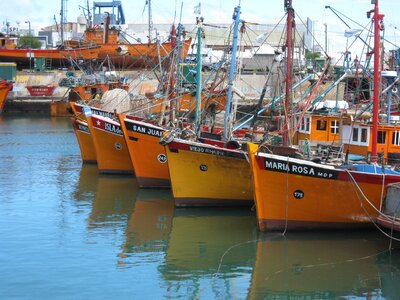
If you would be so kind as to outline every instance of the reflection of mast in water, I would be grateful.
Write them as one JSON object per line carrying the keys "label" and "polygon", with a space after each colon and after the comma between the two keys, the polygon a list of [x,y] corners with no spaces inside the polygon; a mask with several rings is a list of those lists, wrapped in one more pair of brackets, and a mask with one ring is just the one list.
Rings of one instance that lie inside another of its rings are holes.
{"label": "reflection of mast in water", "polygon": [[[122,266],[129,262],[129,259],[137,255],[141,257],[141,260],[148,262],[148,259],[155,258],[154,253],[159,252],[165,252],[172,223],[174,208],[174,204],[170,190],[161,190],[141,189],[137,192],[136,199],[135,208],[129,220],[125,235],[126,235],[125,242],[122,246],[121,253],[119,254],[120,260],[119,264]],[[145,259],[146,253],[150,255]]]}
{"label": "reflection of mast in water", "polygon": [[[165,265],[160,270],[167,283],[174,291],[174,295],[186,298],[198,298],[221,299],[227,298],[242,299],[246,297],[251,275],[252,261],[255,255],[255,242],[257,235],[256,219],[253,212],[247,209],[239,208],[223,208],[218,209],[212,208],[180,208],[175,210],[168,246]],[[187,291],[192,291],[192,295],[187,295]]]}
{"label": "reflection of mast in water", "polygon": [[[382,294],[381,292],[382,299],[398,299],[400,294],[400,284],[399,286],[400,278],[400,249],[398,248],[380,254],[377,259],[377,263],[379,271]],[[396,247],[400,246],[397,243]]]}
{"label": "reflection of mast in water", "polygon": [[341,232],[327,232],[319,234],[311,233],[294,233],[285,236],[266,234],[257,242],[256,261],[254,267],[248,299],[259,299],[267,296],[272,299],[334,299],[352,297],[372,298],[379,297],[380,293],[379,272],[376,262],[378,254],[387,251],[388,247],[387,242],[374,232]]}
{"label": "reflection of mast in water", "polygon": [[122,227],[125,228],[127,220],[131,214],[135,204],[135,196],[137,192],[137,187],[136,182],[133,176],[103,175],[99,175],[96,193],[92,208],[91,215],[90,213],[88,224],[89,229],[93,229],[107,227],[118,228]]}

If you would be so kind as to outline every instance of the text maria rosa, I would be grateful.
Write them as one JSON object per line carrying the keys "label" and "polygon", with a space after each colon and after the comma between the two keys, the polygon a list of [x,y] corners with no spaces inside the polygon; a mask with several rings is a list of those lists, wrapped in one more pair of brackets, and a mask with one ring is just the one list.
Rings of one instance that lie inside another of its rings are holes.
{"label": "text maria rosa", "polygon": [[265,168],[268,170],[275,170],[281,172],[287,172],[293,174],[308,176],[319,177],[323,178],[332,179],[336,178],[336,172],[332,170],[328,170],[321,168],[314,167],[306,165],[292,164],[285,163],[281,162],[265,160]]}

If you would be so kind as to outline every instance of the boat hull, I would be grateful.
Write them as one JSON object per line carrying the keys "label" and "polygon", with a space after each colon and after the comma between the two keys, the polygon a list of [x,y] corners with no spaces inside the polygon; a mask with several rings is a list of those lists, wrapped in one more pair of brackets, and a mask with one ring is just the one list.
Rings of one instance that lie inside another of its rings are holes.
{"label": "boat hull", "polygon": [[33,67],[33,58],[42,58],[51,59],[53,67],[65,67],[65,62],[71,59],[77,60],[79,59],[88,60],[93,59],[97,59],[99,55],[99,51],[100,47],[94,47],[90,48],[62,49],[0,49],[0,57],[1,61],[6,62],[14,62],[20,65]]}
{"label": "boat hull", "polygon": [[[375,174],[335,168],[302,160],[298,160],[276,155],[261,153],[257,153],[257,145],[248,144],[248,150],[253,177],[258,224],[261,231],[310,229],[314,228],[323,229],[348,228],[371,226],[376,220],[383,201],[383,186],[400,180],[400,175],[389,175]],[[365,200],[364,195],[369,200]]]}
{"label": "boat hull", "polygon": [[138,186],[142,188],[170,188],[170,179],[165,151],[164,147],[160,145],[159,141],[164,129],[158,126],[128,118],[125,114],[120,114],[119,117],[122,130],[125,137],[130,157],[134,168]]}
{"label": "boat hull", "polygon": [[74,117],[71,119],[73,126],[75,134],[77,138],[81,154],[83,164],[84,163],[97,163],[96,153],[95,150],[93,141],[86,121],[82,121]]}
{"label": "boat hull", "polygon": [[2,113],[5,103],[7,99],[8,94],[12,88],[13,87],[12,83],[9,83],[5,81],[1,81],[0,84],[0,114]]}
{"label": "boat hull", "polygon": [[242,151],[232,150],[205,144],[175,139],[166,146],[166,150],[173,194],[176,206],[249,206],[253,205],[253,193],[251,179],[250,167]]}
{"label": "boat hull", "polygon": [[87,121],[92,138],[96,154],[98,169],[100,173],[129,174],[134,174],[133,166],[129,155],[127,146],[119,123],[111,119],[93,114],[87,116]]}

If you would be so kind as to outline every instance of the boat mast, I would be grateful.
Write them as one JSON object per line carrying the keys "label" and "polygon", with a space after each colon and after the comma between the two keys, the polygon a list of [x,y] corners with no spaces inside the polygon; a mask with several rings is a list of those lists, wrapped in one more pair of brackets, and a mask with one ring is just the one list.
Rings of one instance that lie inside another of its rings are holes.
{"label": "boat mast", "polygon": [[232,90],[235,70],[236,64],[236,59],[238,39],[238,35],[240,18],[240,10],[241,8],[239,4],[234,10],[233,18],[235,22],[234,23],[234,30],[232,48],[231,61],[229,77],[228,92],[227,97],[225,117],[224,124],[224,136],[227,140],[230,136],[230,126],[231,128],[230,119],[230,115],[232,95]]}
{"label": "boat mast", "polygon": [[291,88],[292,66],[293,32],[293,28],[294,10],[292,6],[292,0],[285,0],[284,7],[287,12],[287,29],[286,52],[287,61],[286,72],[285,95],[285,120],[283,130],[283,145],[287,146],[289,142],[289,131],[291,127],[289,124],[291,121],[291,117],[288,110],[291,110],[292,99],[291,98]]}
{"label": "boat mast", "polygon": [[148,32],[149,30],[148,43],[150,44],[152,40],[152,17],[151,4],[151,0],[148,0],[146,1],[148,5]]}
{"label": "boat mast", "polygon": [[65,43],[64,42],[64,28],[66,21],[67,0],[61,0],[61,4],[60,19],[60,28],[61,44]]}
{"label": "boat mast", "polygon": [[197,51],[196,78],[196,99],[195,120],[195,125],[196,131],[199,131],[200,127],[201,120],[200,115],[201,117],[201,93],[202,89],[201,85],[202,81],[201,73],[202,65],[202,55],[201,51],[202,47],[202,31],[203,17],[199,16],[196,21],[197,21],[197,34],[198,38],[197,45]]}
{"label": "boat mast", "polygon": [[371,159],[375,162],[377,161],[377,143],[378,127],[379,105],[379,87],[380,79],[379,81],[380,55],[380,36],[381,22],[383,19],[384,15],[379,14],[378,0],[371,0],[371,3],[375,5],[373,10],[374,14],[373,20],[374,22],[374,82],[373,89],[374,87],[373,100],[373,116],[372,139],[372,155]]}

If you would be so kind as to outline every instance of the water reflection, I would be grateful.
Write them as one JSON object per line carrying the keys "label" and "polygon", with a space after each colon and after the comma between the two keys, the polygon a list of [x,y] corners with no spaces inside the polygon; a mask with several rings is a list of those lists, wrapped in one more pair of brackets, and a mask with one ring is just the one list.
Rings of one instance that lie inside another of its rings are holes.
{"label": "water reflection", "polygon": [[382,253],[378,255],[377,260],[378,267],[381,287],[382,292],[381,294],[384,299],[399,299],[400,291],[400,246],[397,242],[397,248]]}
{"label": "water reflection", "polygon": [[[148,294],[163,298],[216,299],[332,299],[343,298],[396,299],[400,293],[400,247],[397,243],[394,250],[388,251],[389,241],[375,231],[358,231],[288,233],[285,237],[278,233],[260,233],[257,229],[254,212],[248,209],[181,208],[175,209],[170,190],[138,190],[134,177],[98,175],[96,166],[82,166],[80,178],[74,193],[76,203],[90,207],[86,221],[89,244],[95,244],[111,250],[115,259],[113,264],[117,269],[140,275],[141,285]],[[158,290],[151,290],[155,284]]]}
{"label": "water reflection", "polygon": [[79,176],[79,181],[77,182],[73,197],[76,202],[90,202],[90,203],[94,200],[96,192],[98,180],[98,172],[97,165],[83,164],[81,168]]}
{"label": "water reflection", "polygon": [[247,294],[255,250],[255,241],[257,233],[254,213],[247,209],[240,208],[232,209],[188,209],[180,208],[175,210],[166,256],[166,263],[159,269],[165,279],[171,296],[182,295],[190,291],[191,298],[242,298]]}
{"label": "water reflection", "polygon": [[132,213],[132,211],[135,205],[135,197],[138,189],[134,176],[114,175],[98,175],[96,190],[91,212],[89,217],[88,224],[89,229],[94,229],[104,227],[122,226],[125,228],[127,220]]}
{"label": "water reflection", "polygon": [[[126,265],[132,263],[144,263],[142,262],[134,262],[134,258],[140,253],[143,261],[155,260],[156,255],[152,256],[151,254],[160,253],[165,253],[168,240],[171,229],[174,209],[174,204],[170,190],[162,190],[140,189],[136,195],[135,207],[130,217],[125,234],[125,241],[121,248],[120,259],[119,265]],[[145,253],[151,255],[143,255]]]}
{"label": "water reflection", "polygon": [[387,242],[374,232],[361,231],[348,233],[344,232],[330,232],[318,234],[314,233],[293,233],[284,237],[277,235],[260,235],[260,239],[257,244],[256,259],[254,266],[249,299],[255,299],[263,298],[270,299],[334,299],[345,297],[377,298],[382,295],[379,274],[379,268],[377,264],[377,257],[387,252],[388,246]]}

